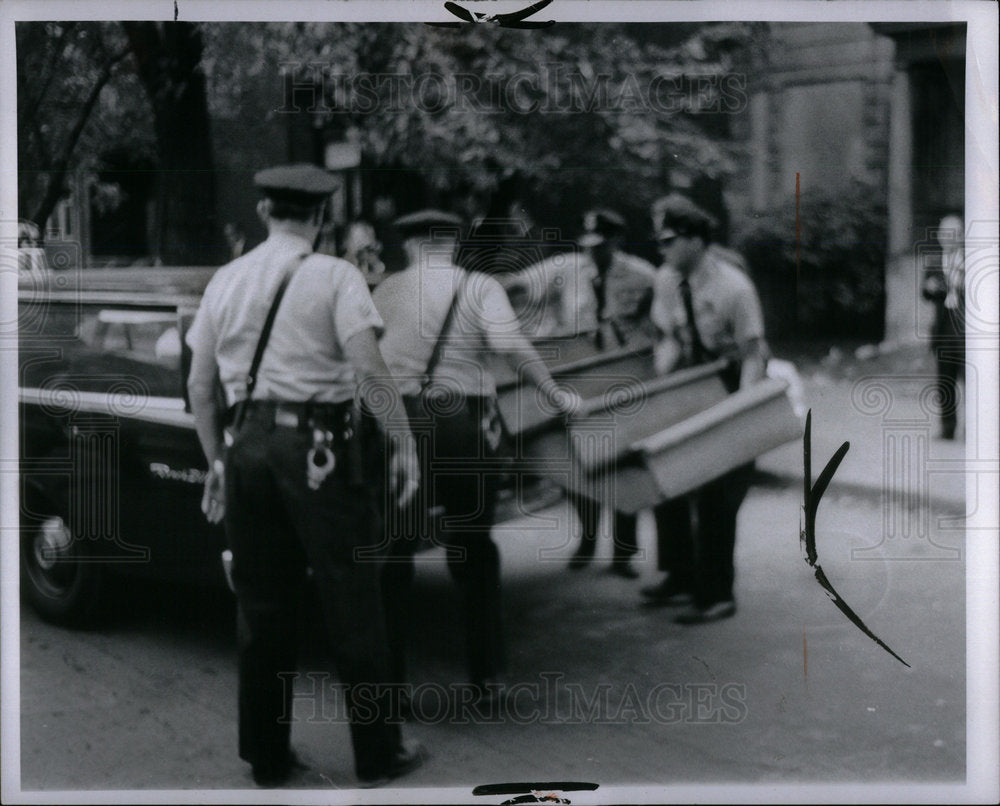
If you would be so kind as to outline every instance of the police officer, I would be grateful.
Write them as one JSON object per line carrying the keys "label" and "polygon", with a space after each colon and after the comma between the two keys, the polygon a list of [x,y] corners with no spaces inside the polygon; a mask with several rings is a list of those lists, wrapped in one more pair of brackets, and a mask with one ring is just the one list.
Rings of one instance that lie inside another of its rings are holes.
{"label": "police officer", "polygon": [[414,507],[399,513],[392,532],[392,544],[382,577],[395,680],[405,681],[405,646],[410,627],[410,590],[414,572],[413,555],[426,524],[424,515],[430,508],[441,509],[434,538],[445,547],[449,570],[459,589],[463,608],[468,676],[477,700],[491,700],[500,693],[496,678],[504,664],[501,612],[499,552],[491,536],[500,468],[489,463],[498,453],[500,431],[495,381],[487,366],[490,353],[500,353],[539,390],[542,404],[554,414],[569,413],[580,404],[574,392],[559,388],[525,336],[500,284],[488,274],[466,272],[452,263],[462,222],[456,215],[427,209],[400,217],[394,224],[404,241],[408,267],[385,278],[372,295],[386,326],[380,348],[403,393],[407,413],[418,436],[424,482]]}
{"label": "police officer", "polygon": [[[308,566],[312,568],[334,645],[339,676],[346,689],[356,773],[364,785],[406,774],[422,762],[421,747],[403,742],[398,724],[390,724],[386,645],[376,562],[361,562],[359,550],[377,544],[379,519],[370,490],[386,475],[373,459],[380,450],[376,423],[357,412],[356,395],[366,404],[366,379],[380,379],[379,392],[385,394],[387,372],[375,340],[382,323],[358,270],[343,260],[312,252],[327,197],[337,186],[328,172],[307,164],[261,170],[254,180],[265,196],[257,208],[268,229],[267,241],[220,269],[210,281],[187,338],[193,352],[188,388],[199,438],[210,467],[202,506],[211,522],[223,519],[233,558],[232,577],[238,601],[239,685],[239,755],[252,765],[253,779],[260,786],[277,786],[287,781],[298,765],[289,745],[292,686],[288,674],[296,669],[296,611]],[[394,436],[388,470],[396,492],[405,500],[417,489],[419,475],[415,447],[404,416],[382,424]],[[215,378],[220,378],[231,413],[245,397],[245,420],[226,451],[222,434],[227,415],[216,402]],[[269,311],[285,276],[289,278],[259,364],[255,387],[247,374]]]}
{"label": "police officer", "polygon": [[958,407],[958,379],[964,375],[965,355],[965,341],[964,288],[965,282],[964,225],[961,216],[951,214],[941,218],[938,230],[938,240],[941,246],[940,262],[929,262],[922,281],[922,296],[934,304],[935,311],[930,343],[936,359],[938,377],[936,386],[941,404],[941,439],[955,439]]}
{"label": "police officer", "polygon": [[[622,250],[626,223],[623,217],[613,210],[598,209],[584,215],[584,233],[578,242],[586,251],[586,260],[581,263],[575,283],[564,281],[564,285],[575,288],[575,293],[563,294],[562,321],[576,323],[577,331],[594,330],[597,347],[607,351],[650,341],[654,333],[649,317],[655,268],[646,261]],[[600,505],[596,499],[572,492],[569,497],[577,512],[581,523],[581,543],[568,564],[572,571],[588,566],[595,551]],[[639,575],[630,562],[637,550],[637,516],[615,511],[614,519],[612,572],[630,579]]]}
{"label": "police officer", "polygon": [[[729,360],[722,377],[730,393],[764,377],[766,348],[760,302],[752,282],[740,269],[725,260],[721,251],[709,249],[714,219],[684,196],[673,194],[659,203],[663,220],[657,239],[665,263],[657,277],[652,319],[662,335],[655,351],[656,371],[661,374],[721,358]],[[750,486],[753,462],[722,475],[689,495],[656,507],[659,565],[668,574],[660,584],[641,590],[650,605],[689,605],[674,618],[680,624],[699,624],[733,616],[735,612],[733,558],[738,510]]]}

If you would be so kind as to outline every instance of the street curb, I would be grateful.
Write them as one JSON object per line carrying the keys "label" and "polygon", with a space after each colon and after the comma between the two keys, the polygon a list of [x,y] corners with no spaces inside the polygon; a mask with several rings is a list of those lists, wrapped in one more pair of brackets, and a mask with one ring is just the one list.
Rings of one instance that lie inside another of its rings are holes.
{"label": "street curb", "polygon": [[[522,499],[511,496],[498,503],[495,522],[500,523],[508,522],[545,509],[565,499],[564,493],[553,486],[545,485],[535,490],[535,495],[529,495]],[[905,490],[892,488],[888,490],[880,486],[852,481],[838,481],[834,479],[829,486],[827,495],[848,495],[864,499],[874,504],[882,504],[886,491],[904,495]],[[801,490],[802,477],[793,473],[767,468],[756,467],[751,485],[767,489],[786,489],[792,487]],[[928,499],[928,507],[936,513],[956,517],[964,517],[966,513],[966,500],[950,497],[930,495]]]}
{"label": "street curb", "polygon": [[[894,488],[885,488],[871,484],[849,481],[833,481],[829,485],[827,494],[837,493],[864,498],[880,503],[887,492],[905,495],[905,490]],[[795,485],[801,488],[803,482],[802,477],[789,473],[784,473],[774,470],[757,468],[753,478],[753,485],[768,488],[784,488],[790,485]],[[930,495],[928,499],[928,507],[939,513],[962,517],[966,514],[966,503],[964,499]]]}

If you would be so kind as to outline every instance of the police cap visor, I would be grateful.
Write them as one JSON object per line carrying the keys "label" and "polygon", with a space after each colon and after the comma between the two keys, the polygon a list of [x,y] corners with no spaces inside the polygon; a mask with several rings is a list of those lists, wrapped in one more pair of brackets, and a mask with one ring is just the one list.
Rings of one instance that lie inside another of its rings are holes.
{"label": "police cap visor", "polygon": [[428,209],[419,211],[401,216],[394,221],[394,225],[404,238],[429,236],[436,230],[448,230],[453,231],[457,230],[462,226],[463,222],[459,216],[439,210]]}
{"label": "police cap visor", "polygon": [[611,238],[621,234],[625,230],[626,223],[623,217],[614,210],[607,209],[589,210],[584,216],[584,233],[578,240],[578,244],[585,248],[596,246]]}
{"label": "police cap visor", "polygon": [[262,170],[255,175],[254,183],[267,197],[280,201],[289,202],[303,206],[318,205],[339,187],[338,179],[331,173],[315,165],[304,163],[301,164],[278,166]]}

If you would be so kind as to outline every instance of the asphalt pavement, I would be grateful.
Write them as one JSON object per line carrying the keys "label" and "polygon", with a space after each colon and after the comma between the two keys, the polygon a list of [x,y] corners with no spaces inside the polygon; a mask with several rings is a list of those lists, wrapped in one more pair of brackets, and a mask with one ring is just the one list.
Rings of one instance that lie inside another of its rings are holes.
{"label": "asphalt pavement", "polygon": [[[817,530],[820,562],[832,582],[869,628],[910,665],[905,667],[847,620],[820,588],[800,551],[801,445],[792,444],[761,458],[759,480],[741,509],[736,557],[738,613],[724,622],[684,628],[671,622],[672,610],[640,608],[639,586],[657,580],[651,517],[640,516],[640,580],[630,581],[606,573],[611,542],[603,535],[592,568],[570,573],[564,564],[575,547],[575,520],[564,500],[496,527],[502,558],[508,655],[508,700],[485,714],[448,705],[452,683],[462,679],[460,612],[442,557],[430,551],[417,568],[415,618],[420,626],[413,651],[411,681],[417,688],[416,716],[404,729],[430,749],[430,761],[398,785],[423,791],[381,790],[370,799],[439,800],[428,788],[455,787],[448,799],[471,800],[471,786],[497,781],[593,781],[612,794],[617,786],[643,787],[635,798],[662,799],[661,787],[739,783],[744,794],[790,783],[958,782],[965,775],[965,576],[963,443],[940,441],[911,378],[882,379],[889,409],[851,379],[808,376],[805,396],[814,413],[813,474],[844,439],[852,446],[822,503]],[[98,632],[66,632],[22,614],[22,786],[27,789],[244,789],[253,786],[235,751],[235,659],[231,603],[223,594],[184,594],[152,587],[142,590],[114,626]],[[327,792],[354,786],[347,730],[317,622],[304,624],[306,646],[295,688],[293,743],[312,769],[293,786]]]}

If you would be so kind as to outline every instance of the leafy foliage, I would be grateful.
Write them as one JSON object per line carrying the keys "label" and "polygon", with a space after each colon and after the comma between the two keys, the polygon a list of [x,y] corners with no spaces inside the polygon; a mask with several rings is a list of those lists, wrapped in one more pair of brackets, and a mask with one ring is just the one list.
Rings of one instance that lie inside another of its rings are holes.
{"label": "leafy foliage", "polygon": [[885,206],[875,189],[857,180],[841,190],[802,196],[799,206],[799,237],[796,241],[795,199],[790,197],[773,215],[753,221],[737,238],[741,249],[749,262],[765,303],[768,335],[855,336],[872,339],[880,339],[884,308],[884,270],[887,232]]}
{"label": "leafy foliage", "polygon": [[19,204],[22,217],[43,224],[65,190],[66,176],[77,168],[98,169],[101,153],[114,144],[128,144],[135,153],[153,157],[155,147],[149,106],[135,73],[127,69],[128,45],[120,28],[114,23],[75,21],[68,22],[16,23],[18,111]]}
{"label": "leafy foliage", "polygon": [[[281,92],[285,75],[299,85],[318,81],[324,92],[304,115],[317,140],[351,138],[362,146],[368,168],[400,183],[416,181],[432,202],[484,213],[499,192],[513,193],[552,213],[551,224],[576,227],[580,209],[598,203],[615,205],[645,228],[648,203],[663,191],[666,172],[673,166],[694,166],[706,177],[728,176],[741,155],[728,141],[729,117],[747,101],[738,80],[746,62],[759,52],[764,28],[749,23],[557,25],[541,31],[517,31],[479,24],[444,30],[415,23],[19,23],[17,24],[21,208],[44,221],[73,169],[97,170],[100,155],[116,148],[152,159],[163,176],[182,169],[176,138],[188,141],[192,177],[209,172],[212,158],[194,154],[208,148],[207,133],[184,128],[207,129],[209,118],[222,123],[246,120],[253,110],[285,132],[295,103],[265,104],[260,99]],[[159,184],[157,239],[165,246],[210,237],[191,212],[212,196],[209,186],[185,195],[189,181]]]}
{"label": "leafy foliage", "polygon": [[[238,115],[249,83],[284,72],[300,87],[317,81],[325,91],[310,113],[314,129],[339,132],[359,142],[371,164],[418,173],[431,192],[459,207],[455,197],[471,193],[482,209],[504,184],[515,181],[521,193],[554,208],[571,198],[580,205],[620,198],[644,214],[649,201],[662,192],[664,169],[671,165],[695,165],[706,176],[726,176],[740,155],[726,140],[728,116],[745,102],[739,85],[721,79],[738,77],[742,62],[763,33],[758,26],[742,23],[675,25],[560,24],[544,31],[516,31],[481,25],[451,30],[413,24],[260,23],[204,26],[212,114]],[[301,104],[286,102],[283,112]]]}

